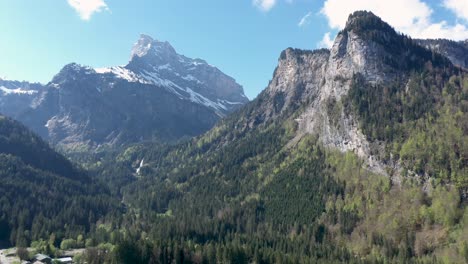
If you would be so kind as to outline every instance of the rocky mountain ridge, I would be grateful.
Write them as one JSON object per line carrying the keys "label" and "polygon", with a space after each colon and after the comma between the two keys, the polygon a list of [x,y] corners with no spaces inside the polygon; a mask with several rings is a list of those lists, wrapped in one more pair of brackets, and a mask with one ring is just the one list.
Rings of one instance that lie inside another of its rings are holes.
{"label": "rocky mountain ridge", "polygon": [[38,83],[34,83],[14,81],[0,79],[0,112],[6,115],[11,116],[15,116],[18,112],[23,112],[29,108],[33,103],[34,99],[38,96],[38,94],[44,90],[44,85]]}
{"label": "rocky mountain ridge", "polygon": [[415,41],[422,46],[439,53],[445,56],[451,60],[453,64],[464,68],[468,68],[468,40],[462,41],[455,41],[444,39],[429,39],[425,40],[423,39],[419,39]]}
{"label": "rocky mountain ridge", "polygon": [[[346,97],[350,89],[355,75],[360,73],[368,83],[389,83],[398,78],[405,79],[413,62],[407,59],[400,44],[401,38],[391,27],[369,12],[358,12],[350,16],[345,28],[337,36],[331,49],[327,50],[307,51],[289,48],[282,52],[271,82],[262,95],[264,103],[261,107],[264,113],[261,119],[265,121],[272,120],[289,112],[297,112],[297,108],[301,107],[300,114],[294,118],[298,126],[297,134],[291,145],[298,141],[306,135],[311,134],[317,135],[324,146],[339,150],[343,152],[352,151],[367,162],[370,169],[381,174],[386,174],[384,165],[380,163],[370,150],[376,148],[375,143],[370,143],[360,129],[357,117],[344,109],[340,102]],[[391,46],[394,50],[380,43],[380,38],[396,43]],[[362,23],[367,23],[365,18],[369,18],[376,23],[370,26]],[[387,62],[382,63],[382,58],[389,58]],[[424,51],[426,55],[430,52]]]}
{"label": "rocky mountain ridge", "polygon": [[237,109],[248,101],[241,86],[232,78],[226,75],[216,68],[199,59],[191,59],[176,53],[175,49],[167,42],[156,41],[143,34],[133,48],[130,62],[125,66],[95,69],[74,63],[67,65],[46,85],[1,81],[0,112],[19,120],[50,142],[67,150],[83,151],[90,148],[94,149],[101,146],[116,146],[148,140],[171,142],[198,135],[212,127],[218,119]]}
{"label": "rocky mountain ridge", "polygon": [[[108,162],[110,167],[116,166],[115,159],[122,169],[121,176],[134,175],[137,180],[121,189],[126,201],[141,212],[151,212],[164,222],[155,221],[151,228],[163,239],[169,235],[165,230],[199,241],[209,241],[213,237],[223,237],[223,244],[232,234],[243,241],[242,247],[252,246],[247,258],[256,259],[258,240],[268,241],[258,248],[266,254],[299,255],[303,260],[266,259],[265,263],[301,263],[352,262],[388,263],[435,262],[465,263],[466,205],[468,154],[468,71],[454,65],[445,57],[421,46],[409,37],[399,34],[390,26],[370,12],[361,11],[351,14],[346,27],[338,35],[331,50],[308,51],[289,48],[282,52],[270,83],[258,97],[237,112],[225,118],[205,134],[178,145],[149,144],[133,146]],[[274,237],[287,240],[286,245],[297,243],[299,252],[275,245]],[[341,251],[337,255],[320,253],[328,246],[333,246],[328,252]],[[114,179],[116,174],[107,174],[105,179]],[[270,230],[277,231],[268,239]]]}
{"label": "rocky mountain ridge", "polygon": [[215,67],[200,59],[191,59],[177,53],[170,43],[155,40],[149,36],[142,34],[139,39],[135,44],[132,50],[130,62],[124,67],[115,67],[96,69],[97,73],[108,73],[127,80],[157,85],[163,87],[172,92],[182,99],[184,99],[204,105],[211,108],[222,116],[248,101],[244,94],[241,86],[236,83],[234,79],[226,75]]}
{"label": "rocky mountain ridge", "polygon": [[[294,117],[297,127],[296,135],[289,145],[294,145],[307,135],[316,135],[324,146],[344,152],[352,152],[365,161],[369,170],[382,175],[388,175],[389,170],[395,173],[395,181],[400,181],[401,164],[395,159],[381,160],[385,153],[386,146],[383,141],[373,140],[363,132],[361,117],[349,107],[349,93],[355,84],[357,76],[363,83],[380,87],[400,87],[402,93],[408,92],[413,72],[429,67],[452,68],[452,63],[446,57],[420,46],[417,42],[397,33],[392,27],[370,12],[360,11],[350,15],[346,26],[337,36],[331,49],[308,51],[289,48],[282,52],[276,69],[268,86],[252,104],[253,112],[247,115],[247,119],[241,117],[241,122],[246,122],[251,129],[276,120]],[[235,127],[247,127],[239,123]]]}

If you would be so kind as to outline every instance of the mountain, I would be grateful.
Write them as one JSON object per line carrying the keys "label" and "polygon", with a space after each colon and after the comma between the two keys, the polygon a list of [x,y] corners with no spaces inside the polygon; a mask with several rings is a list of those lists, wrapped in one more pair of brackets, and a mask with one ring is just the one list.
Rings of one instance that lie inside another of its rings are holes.
{"label": "mountain", "polygon": [[13,116],[17,114],[25,111],[32,105],[34,100],[38,95],[38,94],[44,90],[44,86],[38,83],[21,82],[17,81],[12,81],[0,79],[0,112],[8,116]]}
{"label": "mountain", "polygon": [[[143,34],[133,48],[131,59],[127,66],[94,69],[73,63],[65,66],[45,87],[23,83],[11,83],[3,89],[4,95],[0,98],[1,102],[7,102],[0,106],[0,110],[22,122],[51,143],[67,150],[83,151],[90,148],[94,149],[101,146],[116,146],[148,140],[174,141],[199,135],[209,129],[221,118],[248,102],[240,85],[216,68],[199,59],[191,59],[178,54],[169,43],[156,41]],[[15,102],[9,103],[11,97]]]}
{"label": "mountain", "polygon": [[234,79],[224,74],[215,67],[200,59],[191,59],[177,53],[169,43],[157,41],[146,35],[142,35],[133,48],[130,63],[125,67],[140,76],[147,81],[154,84],[168,87],[171,91],[174,90],[179,96],[210,107],[221,115],[225,115],[248,101],[241,86],[236,83]]}
{"label": "mountain", "polygon": [[455,41],[444,39],[429,39],[427,40],[421,39],[415,41],[422,46],[439,53],[445,56],[451,60],[453,64],[461,67],[468,68],[468,40],[462,41]]}
{"label": "mountain", "polygon": [[[468,71],[455,66],[444,56],[420,46],[418,42],[396,32],[392,27],[370,12],[359,11],[350,15],[346,26],[337,36],[331,49],[310,51],[289,48],[282,52],[269,85],[257,98],[235,113],[222,120],[208,132],[187,142],[176,145],[148,144],[132,146],[109,160],[100,160],[97,172],[105,179],[134,176],[137,180],[128,184],[113,186],[121,189],[126,204],[147,226],[129,223],[124,230],[141,229],[146,233],[136,233],[133,241],[118,247],[117,251],[124,255],[131,249],[141,260],[162,257],[169,252],[193,262],[205,258],[215,263],[439,263],[465,263],[468,258],[466,199],[468,180]],[[147,247],[160,248],[158,252],[148,253]],[[120,166],[120,172],[111,171],[116,166]]]}
{"label": "mountain", "polygon": [[30,245],[31,241],[42,239],[48,240],[52,234],[58,242],[65,237],[75,237],[88,234],[96,223],[112,212],[119,212],[119,202],[111,198],[109,190],[101,183],[94,180],[84,171],[78,168],[64,157],[56,152],[44,141],[21,124],[0,114],[0,246],[6,246],[11,244],[24,247]]}

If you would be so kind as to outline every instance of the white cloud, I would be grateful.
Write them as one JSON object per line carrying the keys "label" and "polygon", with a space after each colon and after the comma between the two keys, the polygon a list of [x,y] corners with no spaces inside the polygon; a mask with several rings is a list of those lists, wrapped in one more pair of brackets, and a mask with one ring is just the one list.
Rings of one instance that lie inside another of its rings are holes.
{"label": "white cloud", "polygon": [[318,47],[321,48],[331,48],[334,42],[334,41],[331,37],[331,32],[327,32],[324,36],[322,40],[318,43]]}
{"label": "white cloud", "polygon": [[[326,0],[321,12],[328,20],[330,28],[335,29],[340,29],[345,26],[348,16],[356,10],[366,10],[371,11],[380,17],[398,30],[415,38],[447,38],[457,40],[463,40],[468,38],[468,29],[466,25],[458,23],[454,25],[450,25],[445,21],[433,22],[431,18],[433,11],[428,5],[420,0],[356,0],[352,1],[346,0]],[[445,0],[449,2],[454,0]],[[462,2],[462,0],[457,1]]]}
{"label": "white cloud", "polygon": [[301,18],[300,22],[298,24],[299,27],[301,27],[309,23],[309,19],[311,18],[312,14],[312,12],[308,12],[305,16]]}
{"label": "white cloud", "polygon": [[[278,4],[279,1],[277,0],[252,0],[253,5],[262,11],[267,12],[269,11]],[[292,4],[296,1],[294,0],[283,0],[288,4]]]}
{"label": "white cloud", "polygon": [[81,18],[81,19],[86,20],[90,20],[91,16],[95,13],[101,12],[101,11],[110,9],[108,7],[104,0],[67,0],[69,5],[76,10]]}
{"label": "white cloud", "polygon": [[276,0],[253,0],[253,4],[257,7],[263,11],[267,12],[268,11],[272,9],[275,5],[276,4]]}
{"label": "white cloud", "polygon": [[468,21],[468,1],[464,0],[444,0],[444,6],[449,9],[456,14],[457,17],[465,20]]}

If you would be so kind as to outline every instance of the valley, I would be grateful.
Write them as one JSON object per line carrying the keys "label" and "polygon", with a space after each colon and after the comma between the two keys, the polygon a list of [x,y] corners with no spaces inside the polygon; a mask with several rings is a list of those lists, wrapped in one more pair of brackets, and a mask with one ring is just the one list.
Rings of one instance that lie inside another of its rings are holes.
{"label": "valley", "polygon": [[[0,243],[53,257],[75,249],[74,263],[468,263],[468,71],[462,54],[468,54],[468,48],[462,42],[414,39],[400,33],[373,12],[357,11],[351,14],[329,49],[306,50],[287,48],[279,55],[278,64],[268,85],[254,100],[249,101],[236,81],[202,59],[190,59],[177,53],[171,45],[143,34],[135,44],[127,66],[94,69],[76,64],[68,64],[47,85],[1,81],[0,116]],[[0,263],[8,263],[1,253]]]}

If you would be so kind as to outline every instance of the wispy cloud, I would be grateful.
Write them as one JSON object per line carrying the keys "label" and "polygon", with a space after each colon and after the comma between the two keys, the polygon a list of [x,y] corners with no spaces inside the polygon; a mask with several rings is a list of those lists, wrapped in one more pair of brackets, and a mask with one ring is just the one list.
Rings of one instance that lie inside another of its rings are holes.
{"label": "wispy cloud", "polygon": [[312,16],[312,12],[308,12],[304,17],[302,17],[298,24],[299,27],[303,27],[303,26],[308,24],[310,20],[310,19]]}
{"label": "wispy cloud", "polygon": [[261,10],[267,12],[273,8],[276,5],[277,1],[275,0],[253,0],[253,4]]}
{"label": "wispy cloud", "polygon": [[76,10],[82,20],[90,20],[92,15],[95,13],[103,12],[101,11],[110,9],[108,7],[104,0],[67,0],[69,5]]}
{"label": "wispy cloud", "polygon": [[454,12],[457,17],[466,20],[464,21],[468,21],[468,1],[460,0],[444,0],[444,6],[453,12]]}
{"label": "wispy cloud", "polygon": [[[345,26],[349,14],[357,10],[366,10],[371,11],[393,26],[399,31],[409,35],[415,38],[445,38],[457,40],[463,40],[468,38],[468,27],[462,23],[450,24],[445,20],[434,22],[432,16],[433,10],[426,3],[421,0],[357,0],[353,1],[345,0],[326,0],[321,11],[326,18],[331,29],[339,30]],[[465,6],[466,1],[456,0],[444,0],[447,6],[457,7],[461,9]],[[460,11],[460,16],[464,17],[465,12]],[[456,3],[456,5],[449,5],[449,3]]]}

